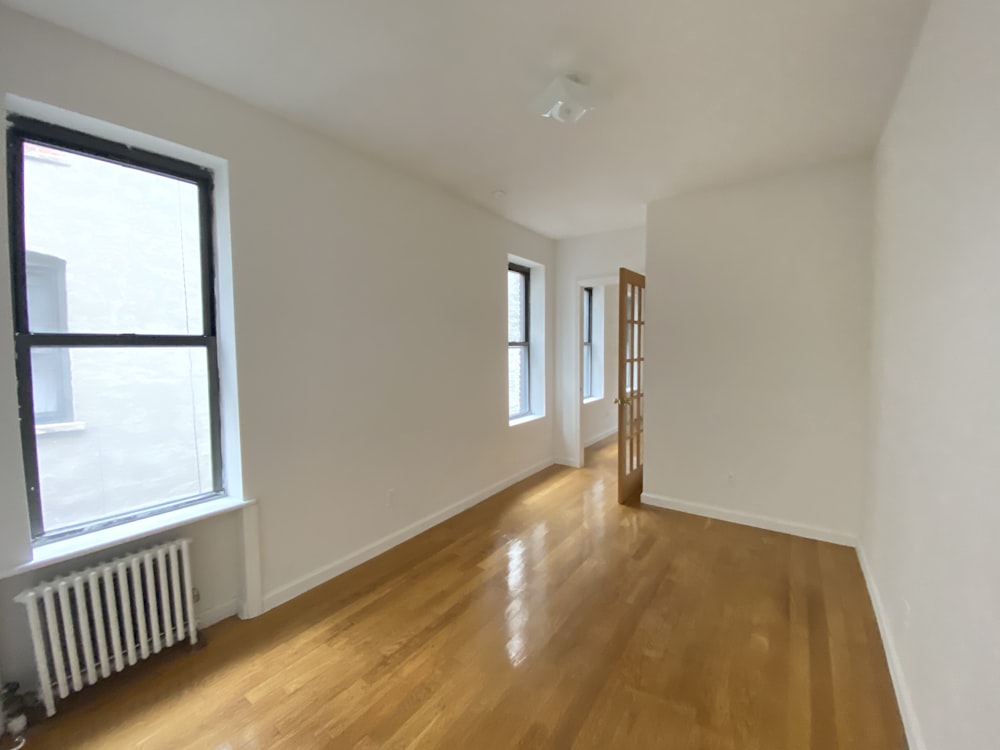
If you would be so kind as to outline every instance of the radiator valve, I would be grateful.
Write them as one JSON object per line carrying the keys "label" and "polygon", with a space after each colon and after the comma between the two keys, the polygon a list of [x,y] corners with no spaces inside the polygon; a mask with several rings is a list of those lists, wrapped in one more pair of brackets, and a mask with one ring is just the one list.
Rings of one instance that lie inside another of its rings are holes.
{"label": "radiator valve", "polygon": [[23,736],[28,726],[27,711],[33,703],[31,694],[20,693],[20,685],[16,682],[11,682],[4,685],[0,691],[0,704],[2,708],[0,714],[3,718],[3,724],[0,729],[5,729],[15,740],[15,747],[23,747]]}

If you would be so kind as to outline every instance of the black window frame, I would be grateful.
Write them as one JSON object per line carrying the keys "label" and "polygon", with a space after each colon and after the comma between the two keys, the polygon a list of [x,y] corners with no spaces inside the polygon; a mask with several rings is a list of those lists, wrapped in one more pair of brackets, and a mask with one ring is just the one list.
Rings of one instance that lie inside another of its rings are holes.
{"label": "black window frame", "polygon": [[[7,171],[9,236],[14,334],[19,413],[32,543],[45,543],[121,524],[201,502],[224,494],[216,304],[216,265],[213,204],[214,176],[208,168],[32,118],[10,114],[7,128]],[[194,183],[198,188],[202,295],[202,333],[198,335],[181,334],[87,333],[33,333],[29,327],[27,289],[27,252],[24,227],[24,147],[26,143],[48,146]],[[32,391],[31,350],[35,347],[161,347],[205,348],[207,356],[212,467],[212,492],[168,501],[152,507],[86,522],[47,533],[44,527],[39,481],[37,440]]]}
{"label": "black window frame", "polygon": [[583,359],[582,390],[584,399],[589,399],[594,396],[593,359],[593,287],[583,287],[583,296]]}
{"label": "black window frame", "polygon": [[524,277],[524,339],[511,341],[508,335],[508,354],[512,347],[522,348],[525,365],[526,376],[524,386],[524,409],[516,414],[511,414],[508,407],[508,419],[511,421],[531,415],[531,390],[530,325],[531,321],[530,286],[531,272],[529,267],[512,262],[508,262],[508,271],[518,273]]}

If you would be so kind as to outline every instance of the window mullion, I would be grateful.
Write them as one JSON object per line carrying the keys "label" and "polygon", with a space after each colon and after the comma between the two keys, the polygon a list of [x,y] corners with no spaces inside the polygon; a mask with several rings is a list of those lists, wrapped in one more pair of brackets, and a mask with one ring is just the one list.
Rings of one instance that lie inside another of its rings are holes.
{"label": "window mullion", "polygon": [[202,181],[199,185],[199,211],[201,250],[202,308],[202,331],[206,335],[215,337],[217,322],[215,308],[215,264],[213,234],[213,192],[211,183]]}
{"label": "window mullion", "polygon": [[20,333],[15,335],[16,340],[33,347],[204,347],[208,346],[215,341],[215,337],[202,335],[142,334],[91,334],[69,333]]}
{"label": "window mullion", "polygon": [[18,137],[12,130],[8,132],[7,145],[8,197],[9,238],[11,255],[13,316],[15,333],[28,332],[26,249],[23,221],[24,211],[24,203],[23,188],[24,184],[23,139]]}
{"label": "window mullion", "polygon": [[218,361],[218,351],[216,338],[212,336],[208,345],[208,370],[210,438],[212,458],[213,488],[215,492],[221,492],[224,488],[221,428],[221,405],[220,392],[221,388]]}
{"label": "window mullion", "polygon": [[36,430],[30,348],[27,344],[15,337],[15,363],[18,393],[19,415],[23,451],[22,455],[25,474],[30,526],[32,537],[36,538],[44,534],[44,524],[41,503],[39,473],[35,430]]}

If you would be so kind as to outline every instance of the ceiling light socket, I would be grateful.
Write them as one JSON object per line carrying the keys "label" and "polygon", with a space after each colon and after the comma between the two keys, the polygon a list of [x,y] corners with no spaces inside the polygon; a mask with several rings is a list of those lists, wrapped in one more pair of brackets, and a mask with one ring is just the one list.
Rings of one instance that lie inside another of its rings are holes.
{"label": "ceiling light socket", "polygon": [[577,74],[558,76],[540,93],[533,103],[532,109],[541,116],[565,124],[576,124],[593,108],[593,99],[590,88]]}
{"label": "ceiling light socket", "polygon": [[495,190],[492,194],[492,198],[499,201],[506,197],[506,192],[502,190]]}

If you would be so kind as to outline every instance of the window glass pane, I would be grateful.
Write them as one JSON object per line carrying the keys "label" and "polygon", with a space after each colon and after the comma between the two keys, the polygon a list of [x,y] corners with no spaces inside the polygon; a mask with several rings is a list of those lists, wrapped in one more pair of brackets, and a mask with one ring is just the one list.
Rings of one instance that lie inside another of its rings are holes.
{"label": "window glass pane", "polygon": [[589,344],[592,340],[592,331],[591,327],[592,321],[592,290],[589,288],[584,288],[582,318],[583,341]]}
{"label": "window glass pane", "polygon": [[527,348],[522,346],[509,346],[508,376],[509,388],[509,417],[521,416],[529,412],[528,381],[529,381]]}
{"label": "window glass pane", "polygon": [[44,348],[33,348],[31,354],[32,382],[34,413],[36,425],[40,425],[72,421],[71,387],[68,352],[64,349]]}
{"label": "window glass pane", "polygon": [[[181,348],[125,347],[118,348],[35,348],[33,364],[48,356],[69,358],[75,417],[81,429],[37,435],[37,447],[42,511],[46,532],[212,492],[213,486],[207,351],[201,347]],[[44,370],[32,371],[37,410],[52,388]]]}
{"label": "window glass pane", "polygon": [[52,349],[37,349],[31,352],[33,383],[33,396],[36,421],[39,416],[57,411],[59,402],[58,387],[59,380],[57,362],[60,352]]}
{"label": "window glass pane", "polygon": [[[29,324],[33,332],[180,334],[202,334],[199,187],[190,182],[46,146],[26,143],[24,163],[25,238],[27,251]],[[64,315],[53,314],[53,286],[33,283],[31,276],[31,255],[37,253],[64,263],[65,285]]]}
{"label": "window glass pane", "polygon": [[527,340],[525,327],[526,321],[525,276],[518,272],[508,270],[508,342],[522,342]]}
{"label": "window glass pane", "polygon": [[65,329],[64,265],[60,259],[36,253],[27,253],[26,276],[30,321],[41,331],[61,331]]}
{"label": "window glass pane", "polygon": [[591,344],[585,344],[583,350],[583,390],[584,398],[590,398],[593,394],[592,370],[593,368],[593,353]]}

